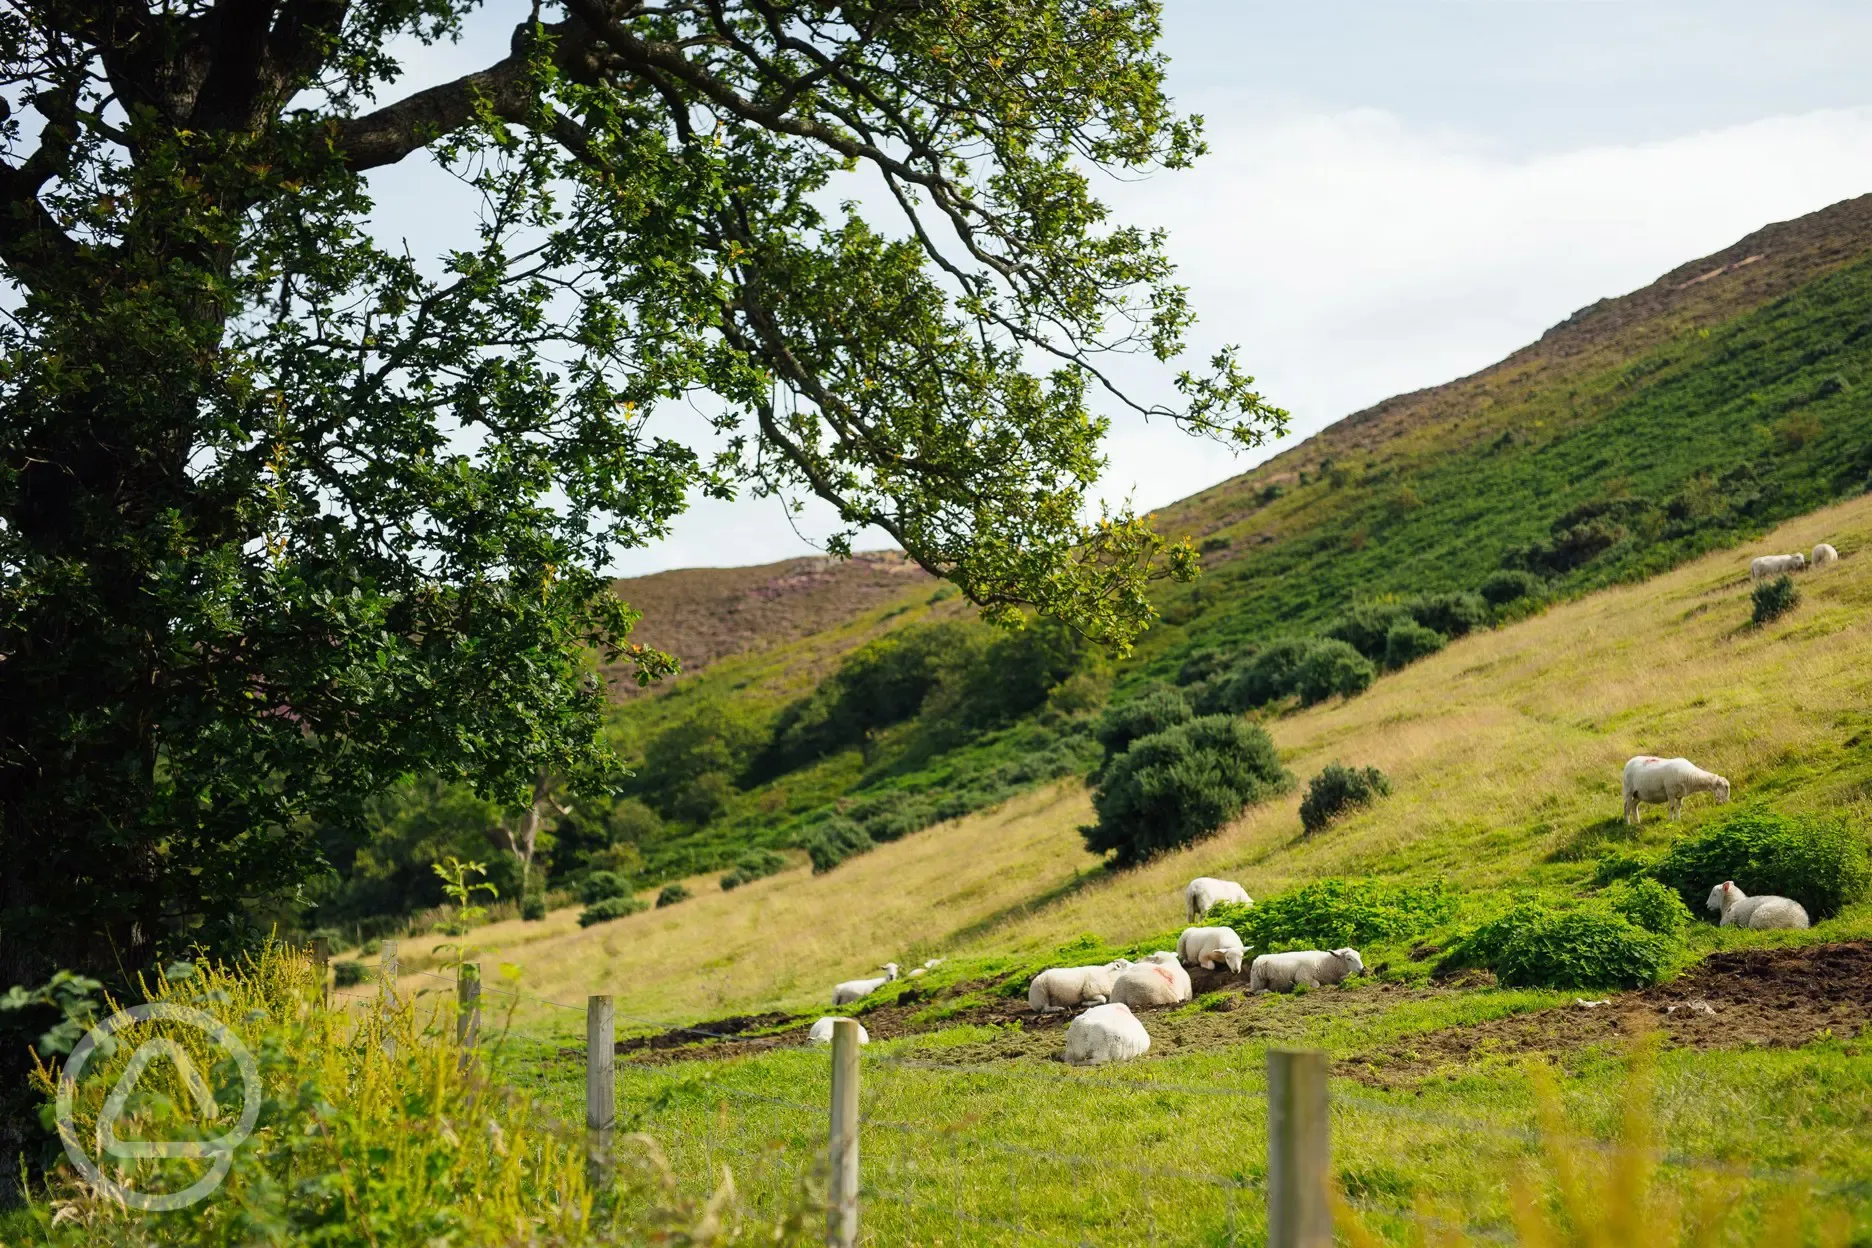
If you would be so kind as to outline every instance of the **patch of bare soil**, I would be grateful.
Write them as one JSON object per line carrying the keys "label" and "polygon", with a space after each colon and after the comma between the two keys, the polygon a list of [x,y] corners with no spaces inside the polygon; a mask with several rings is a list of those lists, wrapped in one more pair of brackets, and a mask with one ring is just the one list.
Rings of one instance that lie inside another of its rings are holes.
{"label": "patch of bare soil", "polygon": [[1384,1087],[1409,1083],[1449,1067],[1543,1052],[1561,1052],[1601,1045],[1618,1046],[1645,1032],[1660,1031],[1670,1045],[1701,1049],[1745,1047],[1799,1047],[1827,1035],[1846,1040],[1860,1038],[1872,1020],[1872,941],[1780,949],[1736,950],[1714,954],[1668,985],[1604,997],[1605,1005],[1560,1007],[1432,1032],[1336,1063],[1338,1073]]}

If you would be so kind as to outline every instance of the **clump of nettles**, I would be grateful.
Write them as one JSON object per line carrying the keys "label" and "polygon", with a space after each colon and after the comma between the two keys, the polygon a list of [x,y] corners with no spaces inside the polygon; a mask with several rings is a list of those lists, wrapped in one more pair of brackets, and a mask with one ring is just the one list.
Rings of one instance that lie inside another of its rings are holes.
{"label": "clump of nettles", "polygon": [[1753,590],[1753,623],[1758,627],[1769,623],[1792,610],[1799,603],[1799,592],[1790,576],[1783,575],[1759,585]]}
{"label": "clump of nettles", "polygon": [[1375,767],[1353,768],[1336,761],[1329,764],[1312,779],[1300,807],[1300,816],[1307,835],[1317,833],[1345,812],[1372,802],[1391,793],[1392,787],[1387,777]]}

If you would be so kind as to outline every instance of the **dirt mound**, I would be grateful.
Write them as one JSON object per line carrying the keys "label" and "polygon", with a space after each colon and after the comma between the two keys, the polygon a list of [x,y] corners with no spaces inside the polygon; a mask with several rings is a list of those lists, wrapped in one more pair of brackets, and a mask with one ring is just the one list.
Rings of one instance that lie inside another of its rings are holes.
{"label": "dirt mound", "polygon": [[1700,1049],[1753,1046],[1798,1047],[1827,1035],[1848,1040],[1859,1038],[1872,1022],[1872,941],[1778,949],[1736,950],[1714,954],[1668,985],[1601,998],[1603,1005],[1558,1007],[1429,1033],[1336,1063],[1337,1073],[1384,1086],[1412,1082],[1445,1067],[1602,1045],[1619,1045],[1636,1035],[1660,1030],[1669,1044]]}

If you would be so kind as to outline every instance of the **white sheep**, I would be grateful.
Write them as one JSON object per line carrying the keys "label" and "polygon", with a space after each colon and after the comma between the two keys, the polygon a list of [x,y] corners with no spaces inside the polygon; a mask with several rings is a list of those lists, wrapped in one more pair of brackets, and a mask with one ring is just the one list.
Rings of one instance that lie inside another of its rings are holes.
{"label": "white sheep", "polygon": [[[835,1022],[845,1020],[835,1017],[821,1017],[813,1023],[808,1032],[808,1043],[823,1045],[832,1043]],[[868,1033],[862,1024],[858,1024],[858,1041],[860,1045],[868,1045],[869,1041]]]}
{"label": "white sheep", "polygon": [[1750,578],[1753,583],[1803,570],[1807,566],[1806,555],[1799,553],[1794,554],[1762,556],[1752,559],[1750,563]]}
{"label": "white sheep", "polygon": [[1816,569],[1836,563],[1840,557],[1835,547],[1826,543],[1819,543],[1814,548],[1808,565]]}
{"label": "white sheep", "polygon": [[1199,965],[1206,969],[1214,969],[1218,961],[1224,963],[1232,973],[1239,974],[1246,949],[1239,934],[1233,928],[1225,927],[1189,927],[1182,932],[1178,941],[1177,955],[1184,965]]}
{"label": "white sheep", "polygon": [[835,986],[832,1002],[834,1006],[844,1005],[858,1000],[899,977],[899,969],[896,963],[887,963],[881,968],[886,972],[883,977],[844,981]]}
{"label": "white sheep", "polygon": [[1117,976],[1133,965],[1126,959],[1116,959],[1108,964],[1043,970],[1031,983],[1028,997],[1030,1008],[1038,1013],[1050,1013],[1082,1005],[1101,1005],[1109,999]]}
{"label": "white sheep", "polygon": [[1348,948],[1329,951],[1301,951],[1260,955],[1251,963],[1249,993],[1268,991],[1287,991],[1297,986],[1316,987],[1341,983],[1350,976],[1364,973],[1364,965],[1358,951]]}
{"label": "white sheep", "polygon": [[1150,955],[1120,974],[1114,982],[1110,996],[1112,1001],[1139,1008],[1180,1004],[1193,999],[1193,989],[1190,978],[1174,952],[1165,951]]}
{"label": "white sheep", "polygon": [[1798,902],[1786,897],[1767,895],[1751,897],[1744,893],[1731,880],[1712,888],[1707,900],[1707,908],[1721,913],[1720,926],[1748,929],[1805,929],[1811,926],[1808,914]]}
{"label": "white sheep", "polygon": [[1239,883],[1208,877],[1198,877],[1190,882],[1184,890],[1186,901],[1186,922],[1193,923],[1217,903],[1226,901],[1251,906],[1254,902]]}
{"label": "white sheep", "polygon": [[1095,1065],[1142,1056],[1150,1048],[1150,1039],[1142,1024],[1125,1004],[1109,1003],[1090,1009],[1073,1020],[1068,1026],[1063,1060],[1071,1065]]}
{"label": "white sheep", "polygon": [[908,971],[907,978],[916,978],[926,974],[944,961],[941,957],[930,959],[920,967]]}
{"label": "white sheep", "polygon": [[1654,756],[1635,756],[1624,766],[1622,782],[1625,822],[1635,826],[1641,822],[1640,803],[1668,804],[1671,819],[1680,818],[1682,799],[1688,795],[1701,792],[1713,793],[1719,803],[1728,803],[1731,795],[1731,784],[1726,778],[1701,769],[1682,757],[1665,759]]}

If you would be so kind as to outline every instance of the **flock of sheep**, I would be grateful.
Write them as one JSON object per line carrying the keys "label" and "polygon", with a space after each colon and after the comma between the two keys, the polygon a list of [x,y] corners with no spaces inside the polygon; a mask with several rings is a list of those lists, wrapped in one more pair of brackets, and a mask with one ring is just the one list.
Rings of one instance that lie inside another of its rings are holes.
{"label": "flock of sheep", "polygon": [[[1239,976],[1248,949],[1234,928],[1195,925],[1216,903],[1231,902],[1252,907],[1253,900],[1238,882],[1199,876],[1183,889],[1187,925],[1173,951],[1153,952],[1135,962],[1120,958],[1101,965],[1050,968],[1039,973],[1029,986],[1028,1005],[1038,1015],[1083,1008],[1067,1027],[1063,1060],[1072,1065],[1093,1065],[1139,1057],[1150,1049],[1150,1038],[1133,1008],[1157,1008],[1189,1002],[1194,994],[1187,966],[1216,970],[1218,963]],[[1641,804],[1667,805],[1672,819],[1680,817],[1683,798],[1709,792],[1721,804],[1731,800],[1731,781],[1682,759],[1640,755],[1626,762],[1622,776],[1625,821],[1638,826]],[[1358,950],[1345,948],[1262,954],[1249,963],[1249,994],[1335,985],[1366,970]],[[1781,896],[1748,896],[1730,880],[1712,887],[1706,907],[1720,914],[1720,926],[1757,929],[1810,927],[1809,915],[1797,901]],[[1762,556],[1751,560],[1750,577],[1755,582],[1810,567],[1821,568],[1839,560],[1835,548],[1822,542],[1811,554]],[[898,965],[886,963],[883,977],[840,982],[833,991],[833,1006],[853,1003],[899,977]],[[834,1018],[825,1016],[808,1031],[811,1043],[830,1043]],[[939,957],[908,973],[918,977],[943,961]],[[860,1026],[860,1044],[869,1038]]]}

